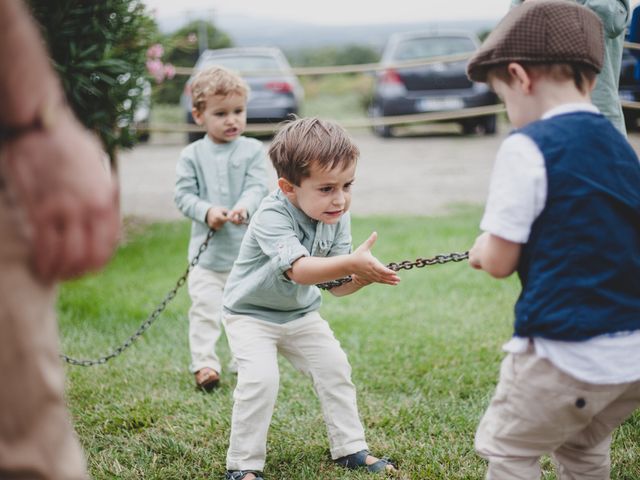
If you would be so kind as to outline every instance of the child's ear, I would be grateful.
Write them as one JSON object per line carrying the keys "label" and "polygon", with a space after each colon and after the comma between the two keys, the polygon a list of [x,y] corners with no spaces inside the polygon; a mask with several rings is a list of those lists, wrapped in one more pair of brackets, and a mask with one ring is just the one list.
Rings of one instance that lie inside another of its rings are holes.
{"label": "child's ear", "polygon": [[294,186],[290,181],[282,177],[280,177],[277,182],[280,189],[285,195],[290,200],[295,197],[295,193]]}
{"label": "child's ear", "polygon": [[515,62],[511,62],[513,63],[508,64],[507,69],[514,82],[520,87],[523,92],[529,94],[532,90],[532,80],[531,76],[527,70],[520,64]]}
{"label": "child's ear", "polygon": [[191,113],[192,111],[192,116],[194,120],[197,125],[202,126],[204,122],[203,115],[201,111],[194,107],[193,107]]}

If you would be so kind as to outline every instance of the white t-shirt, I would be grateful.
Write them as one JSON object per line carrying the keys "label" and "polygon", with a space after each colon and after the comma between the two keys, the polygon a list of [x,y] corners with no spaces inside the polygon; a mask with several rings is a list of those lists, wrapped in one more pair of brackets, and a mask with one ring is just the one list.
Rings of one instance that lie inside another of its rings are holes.
{"label": "white t-shirt", "polygon": [[[523,134],[515,133],[506,138],[498,151],[492,175],[487,203],[480,227],[484,231],[516,243],[527,243],[532,225],[545,206],[547,194],[547,178],[543,155],[533,140]],[[579,342],[562,341],[539,338],[533,340],[536,354],[551,361],[557,368],[580,380],[595,384],[615,384],[640,380],[640,330],[603,335]],[[543,115],[542,120],[566,113],[581,111],[598,113],[598,109],[590,103],[564,104],[550,110]],[[527,351],[529,338],[515,336],[502,347],[506,352],[519,353]]]}

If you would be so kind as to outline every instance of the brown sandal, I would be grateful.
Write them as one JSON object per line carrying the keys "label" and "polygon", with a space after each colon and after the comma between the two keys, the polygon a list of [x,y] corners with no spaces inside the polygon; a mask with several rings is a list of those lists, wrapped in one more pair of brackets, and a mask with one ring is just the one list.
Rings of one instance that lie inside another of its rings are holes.
{"label": "brown sandal", "polygon": [[218,372],[213,369],[208,367],[205,367],[195,372],[195,378],[196,384],[198,388],[203,390],[209,392],[218,387],[220,381],[220,377]]}

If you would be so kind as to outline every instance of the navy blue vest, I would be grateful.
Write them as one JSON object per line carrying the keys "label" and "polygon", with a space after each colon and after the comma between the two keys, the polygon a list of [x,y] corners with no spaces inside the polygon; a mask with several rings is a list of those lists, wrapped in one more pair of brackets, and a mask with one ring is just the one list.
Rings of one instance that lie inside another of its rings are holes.
{"label": "navy blue vest", "polygon": [[548,184],[547,199],[544,209],[533,224],[528,242],[524,245],[518,267],[523,289],[515,307],[515,333],[519,336],[574,341],[585,340],[601,334],[640,329],[640,162],[626,139],[602,115],[585,112],[575,112],[534,122],[517,131],[531,138],[539,148],[544,157]]}

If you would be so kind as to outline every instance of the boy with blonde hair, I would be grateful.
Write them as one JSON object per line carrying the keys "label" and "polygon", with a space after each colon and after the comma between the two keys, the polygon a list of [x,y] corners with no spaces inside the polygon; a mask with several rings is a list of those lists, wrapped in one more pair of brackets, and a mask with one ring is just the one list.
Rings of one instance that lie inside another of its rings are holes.
{"label": "boy with blonde hair", "polygon": [[265,463],[267,434],[279,387],[278,353],[282,354],[299,370],[311,378],[320,401],[328,433],[332,459],[342,466],[376,472],[393,470],[392,462],[369,455],[358,413],[355,388],[351,380],[351,368],[345,354],[327,322],[320,316],[321,294],[315,284],[351,275],[354,281],[330,289],[337,296],[350,294],[373,282],[395,285],[400,281],[396,273],[382,265],[370,252],[376,238],[375,232],[352,253],[349,208],[359,151],[343,129],[333,123],[315,118],[307,118],[288,123],[278,132],[268,151],[278,176],[278,189],[263,200],[250,225],[224,291],[224,323],[230,344],[238,363],[238,381],[235,389],[230,441],[227,457],[227,480],[259,480]]}
{"label": "boy with blonde hair", "polygon": [[268,192],[267,185],[266,161],[262,145],[259,141],[242,136],[246,123],[246,106],[249,89],[247,85],[237,74],[216,65],[198,72],[191,84],[193,117],[197,124],[205,127],[206,135],[201,139],[188,145],[182,152],[176,170],[175,202],[180,211],[192,221],[189,255],[190,261],[196,254],[211,228],[216,231],[206,251],[201,255],[199,263],[188,276],[188,288],[192,303],[189,313],[189,338],[191,357],[190,371],[194,373],[197,386],[209,392],[219,384],[221,364],[214,348],[221,333],[220,321],[222,292],[246,229],[245,223]]}
{"label": "boy with blonde hair", "polygon": [[603,30],[599,18],[586,7],[564,0],[530,0],[510,11],[468,63],[469,78],[489,83],[506,105],[509,118],[517,129],[503,143],[497,156],[480,234],[470,252],[470,265],[501,279],[517,270],[523,287],[515,308],[515,336],[502,348],[509,353],[503,361],[496,391],[476,433],[476,451],[489,461],[487,479],[536,479],[540,477],[539,457],[551,453],[561,479],[609,479],[611,432],[640,405],[640,201],[640,161],[623,135],[590,103],[590,94],[603,60]]}

